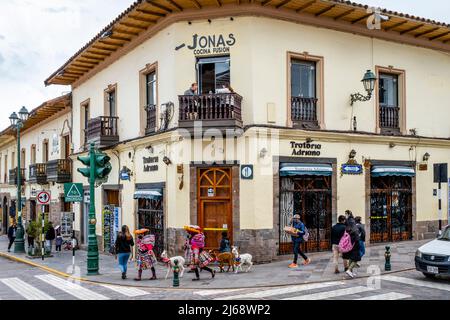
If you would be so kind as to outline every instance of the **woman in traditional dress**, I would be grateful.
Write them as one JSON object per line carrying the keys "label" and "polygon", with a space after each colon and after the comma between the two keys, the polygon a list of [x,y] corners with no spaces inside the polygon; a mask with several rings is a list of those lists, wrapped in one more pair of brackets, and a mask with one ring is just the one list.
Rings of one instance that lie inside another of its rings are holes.
{"label": "woman in traditional dress", "polygon": [[215,276],[215,271],[208,267],[209,263],[213,260],[207,251],[203,250],[205,245],[204,241],[205,237],[203,233],[201,232],[201,228],[197,226],[188,226],[183,228],[189,233],[187,243],[185,246],[185,256],[190,256],[186,259],[186,263],[190,262],[191,268],[195,273],[196,277],[191,281],[196,281],[200,280],[200,269],[205,270],[210,272],[213,279]]}
{"label": "woman in traditional dress", "polygon": [[150,234],[148,229],[142,229],[134,232],[138,235],[136,243],[137,249],[136,262],[138,270],[138,277],[134,279],[137,281],[141,281],[142,273],[143,270],[151,269],[152,275],[151,280],[156,280],[156,272],[154,266],[157,260],[155,255],[153,249],[155,242],[155,236]]}

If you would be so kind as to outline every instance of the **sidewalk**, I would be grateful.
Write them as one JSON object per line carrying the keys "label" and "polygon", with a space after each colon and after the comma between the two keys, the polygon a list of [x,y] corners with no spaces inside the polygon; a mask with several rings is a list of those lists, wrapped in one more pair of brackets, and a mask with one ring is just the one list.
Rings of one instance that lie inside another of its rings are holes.
{"label": "sidewalk", "polygon": [[[307,266],[301,266],[297,269],[287,269],[291,257],[287,255],[285,260],[262,265],[254,265],[249,273],[216,273],[215,279],[211,279],[210,273],[205,271],[200,273],[201,281],[195,282],[191,281],[195,274],[185,272],[184,277],[180,279],[181,288],[190,289],[206,289],[278,286],[316,282],[341,280],[349,278],[343,273],[335,274],[331,258],[332,252],[312,253],[308,255],[313,262]],[[100,276],[86,276],[87,251],[79,250],[76,254],[76,265],[74,277],[85,281],[142,287],[163,288],[172,288],[172,273],[165,281],[166,268],[161,264],[156,267],[158,280],[154,281],[144,280],[137,282],[132,279],[138,274],[133,263],[129,262],[128,279],[122,281],[120,271],[113,256],[99,254]],[[64,251],[60,253],[53,252],[54,257],[46,259],[28,259],[25,254],[7,253],[7,238],[3,235],[0,239],[0,256],[38,267],[52,273],[67,277],[72,276],[72,252]],[[416,249],[430,240],[423,241],[411,241],[391,244],[391,258],[392,272],[397,272],[414,268],[414,258]],[[360,263],[361,267],[358,271],[358,277],[370,276],[367,272],[369,266],[379,267],[382,274],[386,273],[384,269],[385,257],[384,259],[385,245],[380,245],[366,248],[366,254]],[[151,272],[144,270],[143,279],[149,279]]]}

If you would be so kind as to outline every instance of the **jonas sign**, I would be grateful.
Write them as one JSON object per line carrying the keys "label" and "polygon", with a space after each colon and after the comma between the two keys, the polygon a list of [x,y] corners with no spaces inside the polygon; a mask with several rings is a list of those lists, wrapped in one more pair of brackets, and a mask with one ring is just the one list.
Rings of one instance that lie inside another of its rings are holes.
{"label": "jonas sign", "polygon": [[201,35],[195,34],[193,35],[191,44],[187,46],[185,42],[174,49],[177,51],[185,47],[186,47],[193,52],[195,56],[200,55],[221,54],[230,52],[230,47],[235,46],[236,40],[235,35],[231,33],[227,35],[220,34],[218,35]]}

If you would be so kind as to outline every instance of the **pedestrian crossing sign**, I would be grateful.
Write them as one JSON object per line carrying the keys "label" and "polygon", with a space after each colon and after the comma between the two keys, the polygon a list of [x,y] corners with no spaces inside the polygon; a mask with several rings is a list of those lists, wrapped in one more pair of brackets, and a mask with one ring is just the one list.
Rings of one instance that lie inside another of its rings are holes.
{"label": "pedestrian crossing sign", "polygon": [[83,193],[84,195],[83,188],[83,184],[79,183],[65,183],[64,186],[65,202],[83,202]]}

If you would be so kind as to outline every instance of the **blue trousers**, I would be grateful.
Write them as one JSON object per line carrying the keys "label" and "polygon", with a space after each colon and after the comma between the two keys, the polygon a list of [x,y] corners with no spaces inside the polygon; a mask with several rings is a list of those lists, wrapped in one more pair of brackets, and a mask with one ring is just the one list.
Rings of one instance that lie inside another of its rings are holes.
{"label": "blue trousers", "polygon": [[360,257],[363,257],[365,254],[365,242],[361,240],[360,241],[360,252],[359,250]]}
{"label": "blue trousers", "polygon": [[309,258],[301,251],[301,244],[303,244],[299,241],[294,241],[293,243],[294,259],[293,263],[297,264],[298,259],[298,255],[302,255],[301,256],[305,261]]}
{"label": "blue trousers", "polygon": [[127,265],[130,255],[130,253],[120,253],[118,254],[118,258],[119,268],[120,268],[122,273],[126,273],[127,271]]}

